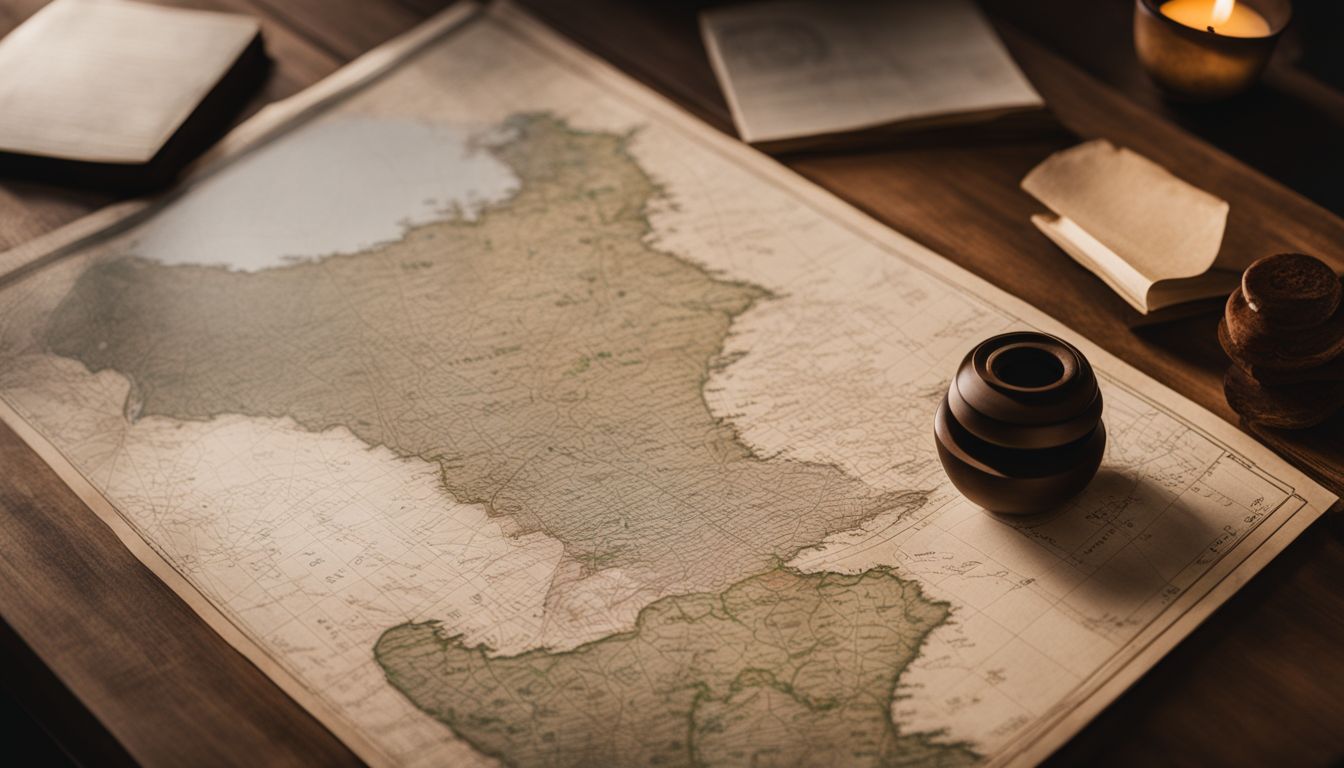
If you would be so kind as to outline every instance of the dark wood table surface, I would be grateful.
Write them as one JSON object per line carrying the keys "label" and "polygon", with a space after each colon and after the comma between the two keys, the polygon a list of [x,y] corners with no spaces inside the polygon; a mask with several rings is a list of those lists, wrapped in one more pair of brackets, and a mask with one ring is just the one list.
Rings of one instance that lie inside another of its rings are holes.
{"label": "dark wood table surface", "polygon": [[[1015,143],[907,147],[860,153],[798,155],[784,159],[795,170],[970,270],[1033,303],[1160,381],[1235,424],[1221,392],[1224,361],[1213,336],[1217,317],[1205,316],[1142,331],[1126,326],[1124,303],[1048,243],[1027,221],[1038,206],[1016,186],[1023,174],[1052,151],[1084,138],[1103,137],[1138,150],[1232,203],[1226,246],[1258,255],[1298,249],[1344,263],[1344,223],[1332,212],[1344,209],[1344,107],[1338,92],[1287,62],[1277,62],[1260,89],[1242,100],[1205,109],[1168,104],[1144,80],[1132,56],[1127,0],[984,0],[1002,36],[1061,122],[1060,133]],[[217,636],[135,559],[8,428],[0,429],[0,689],[77,760],[99,764],[357,764],[344,746]],[[1337,509],[1316,524],[1053,758],[1053,762],[1326,765],[1344,756],[1344,520]],[[721,130],[733,130],[696,33],[694,2],[531,0],[540,17]],[[250,110],[301,89],[440,9],[440,0],[169,0],[169,4],[244,12],[260,18],[276,70]],[[64,224],[113,200],[109,195],[0,181],[0,250]],[[1344,492],[1344,416],[1299,434],[1263,434],[1266,443],[1339,494]],[[0,0],[0,34],[39,9],[45,0]]]}

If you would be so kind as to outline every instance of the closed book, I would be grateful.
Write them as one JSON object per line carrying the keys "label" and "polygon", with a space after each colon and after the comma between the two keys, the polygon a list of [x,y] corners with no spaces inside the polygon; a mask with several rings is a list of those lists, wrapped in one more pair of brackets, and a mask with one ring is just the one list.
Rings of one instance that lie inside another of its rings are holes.
{"label": "closed book", "polygon": [[52,182],[130,189],[151,188],[165,183],[223,132],[266,77],[269,67],[257,20],[239,15],[164,7],[122,0],[54,0],[0,41],[0,140],[0,175]]}

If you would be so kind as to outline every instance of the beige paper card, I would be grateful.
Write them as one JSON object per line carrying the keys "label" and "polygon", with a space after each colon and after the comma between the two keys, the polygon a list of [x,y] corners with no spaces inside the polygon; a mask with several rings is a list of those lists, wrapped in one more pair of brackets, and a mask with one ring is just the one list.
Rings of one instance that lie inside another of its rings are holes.
{"label": "beige paper card", "polygon": [[[1188,290],[1155,295],[1154,286],[1165,281],[1180,281],[1203,276],[1216,266],[1229,209],[1228,203],[1187,183],[1142,155],[1099,139],[1054,154],[1031,171],[1021,185],[1058,215],[1032,217],[1037,226],[1066,252],[1104,280],[1142,313],[1201,296],[1188,296]],[[1213,295],[1223,291],[1221,285],[1205,288]]]}
{"label": "beige paper card", "polygon": [[[1334,496],[1239,431],[1045,315],[710,127],[507,4],[452,10],[242,126],[169,197],[108,211],[1,261],[0,417],[198,614],[371,765],[737,764],[796,754],[835,764],[1035,765],[1075,733],[1335,501]],[[1105,396],[1108,454],[1095,482],[1056,514],[1018,521],[983,513],[947,482],[931,439],[933,414],[957,364],[981,338],[1019,328],[1056,334],[1089,357]]]}

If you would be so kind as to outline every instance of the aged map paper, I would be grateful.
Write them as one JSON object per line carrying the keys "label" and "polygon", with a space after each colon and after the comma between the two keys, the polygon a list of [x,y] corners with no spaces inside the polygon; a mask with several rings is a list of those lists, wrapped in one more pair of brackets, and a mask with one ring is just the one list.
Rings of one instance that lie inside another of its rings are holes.
{"label": "aged map paper", "polygon": [[[222,634],[371,763],[382,765],[964,765],[1038,761],[1080,728],[1328,506],[1330,495],[1238,432],[1035,311],[718,133],[504,5],[479,13],[458,9],[242,130],[171,200],[122,207],[0,260],[0,412],[150,567]],[[968,504],[948,485],[935,457],[931,419],[957,361],[980,338],[1016,327],[1060,333],[1090,355],[1102,384],[1111,443],[1098,479],[1066,508],[1034,519],[999,519]]]}

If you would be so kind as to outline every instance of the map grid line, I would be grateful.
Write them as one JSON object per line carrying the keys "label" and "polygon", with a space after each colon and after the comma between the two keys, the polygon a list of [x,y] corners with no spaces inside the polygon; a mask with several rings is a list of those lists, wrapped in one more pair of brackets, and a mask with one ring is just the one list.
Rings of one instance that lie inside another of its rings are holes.
{"label": "map grid line", "polygon": [[[1200,605],[1202,597],[1212,594],[1237,573],[1239,568],[1249,561],[1265,547],[1275,540],[1276,534],[1291,522],[1300,522],[1293,519],[1293,514],[1309,504],[1306,499],[1297,494],[1295,486],[1287,484],[1278,476],[1269,474],[1261,465],[1233,449],[1226,443],[1206,431],[1204,427],[1188,420],[1180,410],[1173,410],[1151,398],[1144,392],[1131,386],[1126,382],[1107,373],[1099,371],[1110,384],[1125,391],[1185,424],[1192,433],[1197,434],[1222,448],[1224,456],[1249,469],[1269,483],[1290,495],[1225,548],[1210,565],[1208,569],[1144,627],[1153,627],[1160,618],[1164,618],[1180,599],[1194,592],[1197,586],[1220,568],[1234,551],[1242,549],[1244,543],[1254,535],[1259,533],[1270,518],[1278,517],[1277,524],[1263,535],[1250,551],[1229,567],[1178,615],[1172,618],[1165,629],[1149,639],[1122,663],[1118,663],[1104,679],[1096,681],[1092,695],[1125,670],[1126,665],[1151,646],[1164,640],[1164,635],[1186,616],[1204,606]],[[141,555],[141,547],[148,547],[155,555],[154,559],[169,568],[178,577],[176,582],[170,580],[169,585],[179,594],[183,594],[184,588],[198,595],[200,601],[187,599],[194,610],[213,626],[208,615],[199,607],[198,602],[202,601],[225,621],[229,623],[246,644],[246,648],[239,647],[239,643],[227,633],[221,632],[229,642],[251,660],[256,653],[264,656],[270,664],[279,666],[290,680],[301,687],[320,703],[322,696],[302,683],[296,671],[270,653],[259,643],[251,639],[249,633],[240,626],[236,618],[228,615],[224,606],[217,605],[202,594],[189,578],[168,559],[166,552],[146,537],[139,526],[134,523],[106,498],[93,482],[74,468],[73,461],[50,440],[38,430],[31,428],[19,414],[14,403],[1,396],[4,406],[0,411],[0,418],[8,424],[45,459],[53,453],[60,457],[61,461],[48,461],[67,483],[74,486],[67,474],[72,471],[86,488],[75,490],[85,501],[85,490],[90,489],[100,498],[103,506],[110,510],[135,539],[134,543],[126,537],[118,526],[109,524],[126,545],[152,570],[159,570]],[[791,193],[803,204],[813,207],[822,217],[842,224],[850,231],[879,248],[889,255],[895,256],[903,263],[913,267],[959,291],[962,296],[977,303],[979,307],[1004,319],[1032,327],[1037,326],[999,307],[988,304],[981,290],[961,290],[962,286],[952,282],[948,277],[931,268],[920,259],[912,258],[882,242],[848,220],[824,209],[813,206],[811,202],[791,186],[786,186],[777,180],[757,173],[758,177],[765,183],[781,188]],[[477,21],[494,23],[501,29],[535,44],[535,48],[554,54],[553,46],[568,46],[568,52],[577,58],[591,55],[553,37],[548,40],[527,36],[543,30],[546,36],[555,34],[536,26],[527,26],[537,24],[510,7],[498,12],[497,16],[478,17]],[[698,135],[682,124],[680,120],[667,120],[666,124],[681,131],[688,137],[722,156],[730,163],[756,174],[758,169],[743,159],[740,148],[735,156],[722,151],[712,141],[703,141],[705,132],[713,132],[708,127],[697,124],[702,134]],[[337,735],[355,748],[352,738],[362,743],[362,738],[358,738],[353,724],[348,722],[338,713],[325,712],[321,714],[315,712],[325,724],[333,715],[347,725]],[[1037,725],[1027,729],[1013,744],[1025,741],[1028,734],[1039,729],[1042,734],[1059,725],[1059,718],[1047,723],[1044,717]],[[582,78],[600,85],[605,85],[590,71],[575,66],[571,69]],[[1293,498],[1301,503],[1286,516],[1279,515]],[[998,757],[1008,760],[1023,755],[1022,749],[1011,755],[1008,747]],[[1121,652],[1118,651],[1106,665],[1098,669],[1094,676],[1100,674],[1117,661]],[[611,72],[603,62],[591,58],[587,63],[597,66],[601,72]],[[618,75],[627,87],[646,88],[623,75]],[[913,521],[883,539],[888,540],[915,525],[919,521]],[[413,52],[402,57],[392,68],[400,66],[417,55]],[[273,680],[277,677],[273,672],[274,667],[258,664]],[[665,102],[646,105],[665,109],[678,109]],[[300,701],[311,710],[325,710],[325,707],[314,707],[309,699]],[[554,60],[567,67],[573,64],[560,56],[553,56]],[[650,96],[656,101],[664,98],[646,89],[646,101]],[[348,97],[355,89],[340,92],[340,98]],[[930,253],[921,246],[916,246],[915,253]],[[365,749],[372,748],[383,758],[388,757],[369,745],[363,745]],[[928,519],[940,506],[919,519]],[[1080,688],[1093,685],[1090,677]],[[95,513],[106,519],[101,510],[95,509]],[[282,682],[281,688],[294,695]],[[368,760],[360,748],[355,750]],[[1178,634],[1181,638],[1187,633],[1189,629]],[[1056,704],[1055,709],[1062,708],[1064,703]],[[42,450],[39,444],[45,444],[47,451]],[[720,142],[724,138],[712,133]],[[871,544],[868,548],[877,546],[879,542]],[[862,543],[872,541],[872,536]],[[57,464],[64,464],[65,471]],[[816,190],[808,185],[808,191]],[[12,272],[4,277],[12,277]],[[529,27],[524,30],[517,27]],[[887,529],[879,533],[886,533]]]}

